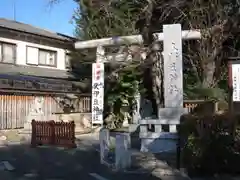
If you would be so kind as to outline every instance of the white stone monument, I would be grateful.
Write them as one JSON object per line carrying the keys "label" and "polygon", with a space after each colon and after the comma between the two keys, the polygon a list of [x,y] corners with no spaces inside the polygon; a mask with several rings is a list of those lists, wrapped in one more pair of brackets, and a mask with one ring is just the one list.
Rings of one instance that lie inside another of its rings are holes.
{"label": "white stone monument", "polygon": [[[164,102],[165,108],[159,109],[158,115],[158,119],[154,119],[140,120],[141,127],[140,128],[141,147],[141,151],[145,152],[149,151],[155,153],[161,152],[176,151],[177,139],[177,125],[180,124],[180,118],[183,113],[187,113],[187,110],[183,108],[183,72],[182,49],[182,32],[180,24],[175,24],[171,25],[164,25],[163,27],[164,41],[163,39],[164,49]],[[147,124],[152,124],[155,128],[155,132],[149,132],[147,128]],[[163,126],[169,126],[169,132],[164,132]]]}

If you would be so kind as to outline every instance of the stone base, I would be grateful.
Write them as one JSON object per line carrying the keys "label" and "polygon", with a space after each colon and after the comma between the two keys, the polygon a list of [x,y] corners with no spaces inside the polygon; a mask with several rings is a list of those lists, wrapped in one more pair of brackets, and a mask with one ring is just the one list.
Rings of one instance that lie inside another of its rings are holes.
{"label": "stone base", "polygon": [[18,131],[20,138],[21,136],[21,141],[20,139],[21,144],[30,144],[31,142],[31,135],[32,131],[30,130],[25,129],[21,129],[20,131],[19,129],[19,133]]}
{"label": "stone base", "polygon": [[24,124],[24,130],[31,131],[32,130],[32,126],[31,123],[27,123],[29,122],[25,123]]}
{"label": "stone base", "polygon": [[41,121],[45,121],[46,120],[46,116],[43,114],[37,114],[33,112],[32,112],[27,116],[27,120],[24,124],[24,129],[30,129],[31,130],[32,129],[32,125],[31,124],[32,120]]}
{"label": "stone base", "polygon": [[132,133],[140,131],[137,129],[141,126],[138,124],[129,124],[129,128],[128,126],[129,130],[129,133]]}
{"label": "stone base", "polygon": [[77,128],[76,126],[75,130],[75,134],[79,135],[82,134],[87,134],[92,132],[93,131],[89,128],[84,129],[80,128]]}
{"label": "stone base", "polygon": [[31,135],[32,131],[32,129],[21,129],[20,131],[19,129],[19,134],[24,134],[29,135],[27,134]]}
{"label": "stone base", "polygon": [[141,141],[141,151],[144,152],[158,153],[165,152],[175,152],[177,148],[177,139],[158,139],[142,138]]}
{"label": "stone base", "polygon": [[124,119],[122,126],[123,127],[129,127],[129,124],[127,119]]}

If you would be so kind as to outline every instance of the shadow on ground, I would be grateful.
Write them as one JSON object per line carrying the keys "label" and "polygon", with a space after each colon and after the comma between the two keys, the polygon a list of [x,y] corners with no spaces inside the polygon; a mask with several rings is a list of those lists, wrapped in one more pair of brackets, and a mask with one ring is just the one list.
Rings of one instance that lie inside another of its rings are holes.
{"label": "shadow on ground", "polygon": [[[12,145],[5,147],[0,148],[0,161],[8,161],[15,169],[12,171],[3,170],[5,171],[0,171],[0,176],[2,180],[2,174],[6,175],[7,174],[9,175],[9,179],[19,180],[38,179],[44,180],[57,179],[71,180],[76,179],[87,179],[86,173],[83,173],[83,170],[87,170],[91,171],[95,167],[97,163],[96,159],[98,160],[97,156],[97,152],[93,151],[89,151],[81,149],[69,149],[49,147],[42,147],[32,148],[28,145]],[[8,180],[7,178],[3,180]]]}
{"label": "shadow on ground", "polygon": [[60,148],[54,147],[50,147],[44,146],[35,148],[31,148],[29,144],[9,145],[4,147],[0,147],[0,161],[8,161],[15,169],[10,171],[0,169],[0,179],[7,180],[73,180],[77,179],[86,180],[93,180],[98,178],[89,176],[92,172],[100,175],[108,180],[118,180],[127,179],[131,180],[137,178],[140,180],[145,180],[146,178],[150,180],[159,180],[159,178],[154,177],[149,174],[131,174],[115,172],[111,170],[105,166],[100,164],[99,152],[93,149],[92,145],[81,144],[81,142],[77,142],[79,148],[71,149]]}

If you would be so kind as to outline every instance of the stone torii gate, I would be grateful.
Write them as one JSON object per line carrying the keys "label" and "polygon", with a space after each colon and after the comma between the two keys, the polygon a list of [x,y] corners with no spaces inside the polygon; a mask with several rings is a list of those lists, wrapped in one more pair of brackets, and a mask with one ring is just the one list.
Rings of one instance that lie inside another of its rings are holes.
{"label": "stone torii gate", "polygon": [[[180,122],[180,116],[187,111],[183,107],[183,71],[182,48],[182,40],[201,39],[201,32],[196,30],[195,31],[187,30],[181,31],[181,24],[172,24],[168,25],[163,25],[163,33],[155,33],[156,41],[163,41],[164,47],[164,97],[164,102],[165,108],[158,109],[158,119],[143,119],[135,118],[134,121],[136,124],[140,124],[141,151],[161,152],[176,149],[176,142],[171,141],[177,139],[177,126]],[[139,44],[143,44],[143,39],[141,35],[134,35],[130,36],[125,36],[84,41],[75,42],[75,48],[78,49],[92,48],[97,47],[97,63],[104,67],[103,63],[108,62],[113,58],[109,56],[104,57],[104,46],[109,46]],[[101,124],[103,123],[102,115],[100,115],[100,119],[94,119],[99,112],[102,114],[103,102],[103,90],[104,78],[98,83],[102,84],[100,92],[101,96],[98,100],[100,101],[100,108],[98,108],[98,113],[92,112],[92,121]],[[147,124],[152,124],[155,128],[155,132],[148,132]],[[162,126],[165,125],[169,125],[169,132],[164,132]],[[120,54],[115,57],[121,59],[123,55]],[[136,117],[140,117],[139,113],[138,111]],[[94,108],[94,102],[92,102],[92,108]],[[94,92],[94,83],[92,89]],[[91,100],[95,101],[93,96]],[[93,70],[95,70],[95,64]]]}

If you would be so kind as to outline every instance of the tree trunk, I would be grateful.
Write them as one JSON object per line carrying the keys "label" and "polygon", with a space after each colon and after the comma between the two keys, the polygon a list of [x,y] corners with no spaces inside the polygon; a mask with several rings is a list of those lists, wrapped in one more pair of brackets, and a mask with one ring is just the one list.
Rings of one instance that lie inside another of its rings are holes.
{"label": "tree trunk", "polygon": [[153,92],[156,102],[157,109],[163,107],[164,105],[164,81],[163,76],[164,78],[163,65],[163,57],[161,51],[157,50],[153,50],[150,56],[149,57],[149,61],[153,62],[152,63],[152,70],[151,74],[153,86]]}
{"label": "tree trunk", "polygon": [[203,71],[202,87],[205,88],[211,88],[214,84],[214,79],[215,67],[216,69],[215,65],[215,61],[213,60],[211,60],[209,59],[205,65]]}

